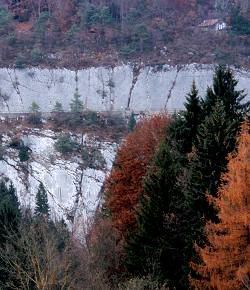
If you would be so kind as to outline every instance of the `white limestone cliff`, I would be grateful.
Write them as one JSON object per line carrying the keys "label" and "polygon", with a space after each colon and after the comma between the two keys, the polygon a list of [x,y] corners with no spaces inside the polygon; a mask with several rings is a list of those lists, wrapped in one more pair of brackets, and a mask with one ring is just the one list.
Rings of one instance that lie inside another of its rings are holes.
{"label": "white limestone cliff", "polygon": [[[141,67],[137,65],[123,65],[112,68],[105,67],[91,68],[75,71],[64,69],[47,69],[31,68],[20,70],[5,68],[0,69],[0,113],[21,113],[28,112],[30,106],[33,101],[37,103],[43,112],[50,112],[56,101],[62,102],[65,111],[69,110],[70,103],[77,88],[78,90],[86,109],[98,111],[115,111],[156,112],[166,109],[170,111],[182,109],[185,100],[185,96],[190,89],[192,81],[195,78],[201,97],[209,84],[211,86],[214,67],[210,65],[193,65],[171,67],[166,65],[159,67]],[[246,90],[248,101],[250,98],[250,72],[243,70],[235,70],[236,77],[239,81],[238,88]]]}

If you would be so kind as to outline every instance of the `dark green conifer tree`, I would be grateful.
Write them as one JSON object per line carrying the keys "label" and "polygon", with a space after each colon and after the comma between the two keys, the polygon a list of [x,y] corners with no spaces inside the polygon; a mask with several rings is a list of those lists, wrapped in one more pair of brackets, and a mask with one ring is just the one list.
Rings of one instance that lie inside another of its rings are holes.
{"label": "dark green conifer tree", "polygon": [[190,93],[189,92],[186,98],[186,99],[184,115],[184,124],[185,128],[184,133],[185,134],[184,138],[186,142],[185,141],[184,153],[188,153],[192,151],[192,147],[196,142],[197,138],[197,129],[201,122],[201,108],[200,99],[198,95],[198,91],[196,87],[195,81],[193,81]]}
{"label": "dark green conifer tree", "polygon": [[250,102],[242,103],[246,95],[243,90],[236,90],[236,85],[237,87],[238,82],[235,78],[233,72],[228,68],[220,64],[215,70],[215,74],[213,78],[213,85],[207,89],[206,97],[202,103],[203,113],[204,117],[209,115],[215,105],[216,101],[221,101],[224,106],[226,117],[232,121],[238,121],[239,124],[243,119],[245,113],[249,111],[250,106]]}
{"label": "dark green conifer tree", "polygon": [[36,203],[35,212],[35,216],[45,218],[49,218],[49,210],[50,212],[48,201],[47,193],[45,189],[43,184],[41,183],[40,182],[38,190],[36,194]]}
{"label": "dark green conifer tree", "polygon": [[129,132],[132,132],[134,129],[136,125],[136,123],[135,114],[132,112],[129,119],[128,126]]}
{"label": "dark green conifer tree", "polygon": [[17,228],[18,223],[20,219],[20,212],[18,199],[17,197],[15,188],[14,188],[12,183],[8,186],[4,180],[2,179],[0,182],[0,229],[1,227],[0,234],[0,244],[5,241],[5,237],[7,233],[7,232],[13,230],[14,232]]}
{"label": "dark green conifer tree", "polygon": [[195,81],[193,81],[191,89],[186,98],[185,109],[182,113],[174,115],[173,121],[169,127],[168,132],[169,138],[181,154],[186,154],[192,152],[192,148],[196,141],[197,129],[201,122],[201,108],[200,99],[198,95],[198,91],[196,87]]}
{"label": "dark green conifer tree", "polygon": [[185,213],[184,198],[179,187],[178,177],[180,173],[180,166],[177,155],[171,150],[166,141],[161,146],[161,147],[156,157],[154,166],[146,179],[138,213],[138,230],[131,237],[127,247],[127,257],[125,263],[128,271],[137,276],[142,276],[151,275],[153,279],[168,283],[168,285],[181,287],[183,275],[182,271],[183,265],[183,249],[185,246],[186,221],[184,217]]}
{"label": "dark green conifer tree", "polygon": [[237,132],[237,121],[232,122],[226,118],[226,114],[223,103],[221,101],[217,101],[209,117],[208,115],[200,127],[198,132],[197,139],[198,139],[194,154],[193,159],[190,165],[190,182],[189,187],[196,204],[195,209],[196,213],[200,212],[200,217],[204,216],[207,219],[214,217],[210,211],[206,197],[206,193],[216,196],[218,188],[220,185],[221,174],[225,172],[227,164],[227,157],[231,150],[235,145],[235,136]]}
{"label": "dark green conifer tree", "polygon": [[19,150],[19,158],[21,162],[25,162],[29,160],[29,149],[28,147],[23,145]]}
{"label": "dark green conifer tree", "polygon": [[[19,204],[15,189],[12,183],[8,186],[3,178],[0,182],[0,248],[4,248],[5,244],[10,242],[8,238],[10,236],[17,233],[21,215],[19,207]],[[5,270],[7,266],[4,260],[3,261],[0,256],[0,288],[9,278],[9,271]]]}

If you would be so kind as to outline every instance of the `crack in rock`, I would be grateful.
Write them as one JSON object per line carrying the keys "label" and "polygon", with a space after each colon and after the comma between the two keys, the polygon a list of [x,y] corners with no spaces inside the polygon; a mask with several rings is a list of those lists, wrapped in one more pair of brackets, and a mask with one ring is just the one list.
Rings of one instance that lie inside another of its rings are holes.
{"label": "crack in rock", "polygon": [[175,77],[171,86],[169,90],[169,93],[168,93],[166,102],[164,108],[164,110],[167,110],[167,106],[172,94],[172,92],[176,84],[177,79],[178,75],[181,70],[181,66],[177,65],[177,69]]}
{"label": "crack in rock", "polygon": [[14,81],[13,79],[10,72],[9,71],[8,69],[7,72],[11,81],[13,87],[20,99],[22,104],[23,104],[23,100],[21,96],[21,93],[19,87],[20,84],[19,84],[18,80],[15,69],[14,71],[15,79]]}
{"label": "crack in rock", "polygon": [[109,78],[107,82],[107,85],[109,89],[109,100],[110,106],[109,110],[112,111],[113,111],[114,107],[115,99],[114,93],[114,89],[115,85],[113,79],[114,74],[114,70],[112,67],[110,70],[109,68],[108,74],[108,78]]}
{"label": "crack in rock", "polygon": [[133,76],[132,83],[129,93],[128,99],[127,106],[126,110],[130,111],[130,106],[132,97],[132,93],[137,82],[138,78],[140,74],[141,68],[142,68],[141,65],[134,65],[133,68]]}

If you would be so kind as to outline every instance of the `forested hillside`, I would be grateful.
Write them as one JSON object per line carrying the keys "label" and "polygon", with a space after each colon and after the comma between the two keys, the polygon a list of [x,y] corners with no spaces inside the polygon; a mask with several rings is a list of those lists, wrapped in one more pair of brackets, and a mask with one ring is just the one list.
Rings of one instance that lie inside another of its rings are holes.
{"label": "forested hillside", "polygon": [[250,64],[250,0],[0,0],[0,247],[0,290],[250,290],[250,107],[249,94]]}
{"label": "forested hillside", "polygon": [[[70,105],[72,111],[65,113],[58,101],[49,121],[43,118],[37,104],[33,102],[27,120],[10,122],[7,129],[2,121],[0,155],[3,177],[0,182],[0,289],[41,290],[67,289],[106,290],[184,290],[188,289],[211,290],[247,290],[250,286],[250,264],[249,169],[249,120],[250,102],[246,102],[244,90],[238,90],[234,73],[228,67],[220,65],[215,68],[213,83],[201,97],[194,81],[190,83],[190,91],[187,95],[184,110],[171,115],[166,112],[152,116],[139,116],[132,113],[127,123],[117,115],[102,115],[89,111],[83,112],[83,104],[76,93]],[[111,169],[114,146],[105,149],[97,140],[92,142],[83,134],[92,128],[92,133],[100,129],[100,137],[109,135],[118,138],[129,129],[129,133],[120,146],[110,174],[103,185],[104,173]],[[25,185],[25,195],[20,191]],[[53,187],[55,192],[48,190],[49,186]],[[72,182],[76,190],[72,192]],[[8,173],[13,180],[8,180]]]}
{"label": "forested hillside", "polygon": [[[167,64],[204,63],[218,62],[248,67],[250,63],[250,37],[250,5],[248,0],[188,0],[134,0],[128,1],[120,0],[0,0],[0,62],[2,66],[11,65],[21,68],[30,65],[78,67],[83,67],[95,65],[113,65],[121,61],[142,61],[150,64],[169,63]],[[212,24],[215,19],[225,25],[221,30],[215,29]],[[203,21],[208,20],[208,27]]]}

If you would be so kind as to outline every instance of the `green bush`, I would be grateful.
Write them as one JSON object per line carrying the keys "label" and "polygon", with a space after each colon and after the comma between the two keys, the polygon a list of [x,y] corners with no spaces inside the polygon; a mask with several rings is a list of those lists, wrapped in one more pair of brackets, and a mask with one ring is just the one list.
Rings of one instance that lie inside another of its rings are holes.
{"label": "green bush", "polygon": [[88,5],[83,15],[83,21],[86,27],[90,28],[92,25],[97,24],[108,24],[112,23],[113,19],[109,7],[105,6],[103,6],[99,7],[92,4],[93,5]]}
{"label": "green bush", "polygon": [[132,55],[136,52],[136,45],[133,43],[130,43],[126,44],[120,48],[120,55],[123,57],[127,58]]}
{"label": "green bush", "polygon": [[5,148],[1,143],[0,146],[0,160],[3,160],[4,158],[5,152]]}
{"label": "green bush", "polygon": [[23,162],[28,161],[29,157],[29,148],[26,146],[22,146],[19,150],[19,158],[21,162]]}
{"label": "green bush", "polygon": [[106,122],[105,122],[107,126],[112,127],[116,127],[114,128],[120,129],[122,130],[126,128],[127,125],[126,124],[124,117],[120,114],[113,114],[106,117]]}
{"label": "green bush", "polygon": [[238,6],[237,8],[233,9],[231,14],[231,18],[232,32],[239,35],[249,35],[250,33],[250,20],[249,20],[240,13],[240,10]]}
{"label": "green bush", "polygon": [[78,143],[74,141],[70,135],[68,134],[61,134],[58,138],[58,139],[55,143],[55,147],[60,153],[65,154],[72,153],[74,151],[78,148]]}
{"label": "green bush", "polygon": [[15,62],[15,68],[20,69],[25,69],[27,66],[27,60],[25,56],[20,54],[16,57]]}
{"label": "green bush", "polygon": [[102,169],[106,166],[106,162],[99,149],[95,147],[86,147],[82,149],[82,158],[84,166],[84,167],[88,168],[87,167],[95,169]]}
{"label": "green bush", "polygon": [[34,125],[38,125],[42,123],[42,116],[41,114],[39,105],[35,102],[32,102],[32,103],[29,109],[30,111],[30,115],[29,115],[27,120],[28,122],[29,123]]}
{"label": "green bush", "polygon": [[42,122],[41,113],[32,113],[28,116],[27,120],[29,124],[38,125],[40,125]]}
{"label": "green bush", "polygon": [[91,110],[87,111],[84,114],[84,118],[86,125],[96,125],[98,122],[98,116],[96,112],[94,111],[89,111]]}
{"label": "green bush", "polygon": [[32,64],[36,65],[41,64],[44,60],[44,53],[38,48],[34,48],[31,52],[31,60]]}
{"label": "green bush", "polygon": [[51,14],[47,11],[45,11],[41,13],[35,24],[35,32],[36,36],[39,41],[43,41],[44,39],[47,28],[47,25],[49,20],[51,16]]}
{"label": "green bush", "polygon": [[21,139],[15,138],[13,139],[12,139],[8,145],[9,148],[10,146],[10,148],[19,150],[22,146],[23,148],[23,141]]}

